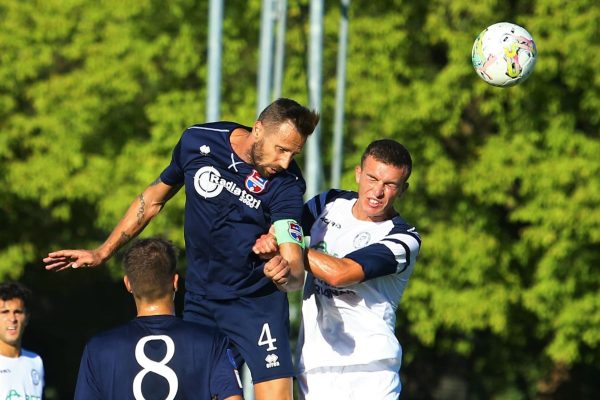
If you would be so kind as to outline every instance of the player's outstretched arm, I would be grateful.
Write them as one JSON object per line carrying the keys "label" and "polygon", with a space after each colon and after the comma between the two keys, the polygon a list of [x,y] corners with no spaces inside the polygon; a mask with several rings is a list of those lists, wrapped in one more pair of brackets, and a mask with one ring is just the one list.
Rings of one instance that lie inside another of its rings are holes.
{"label": "player's outstretched arm", "polygon": [[128,210],[103,244],[94,250],[62,250],[51,252],[43,261],[47,270],[60,271],[67,268],[96,267],[107,261],[116,251],[141,232],[154,216],[158,214],[166,202],[179,190],[182,186],[171,186],[164,183],[158,178],[143,191],[131,204]]}
{"label": "player's outstretched arm", "polygon": [[306,257],[307,259],[305,263],[307,271],[311,272],[316,277],[335,287],[343,287],[352,285],[360,282],[364,280],[365,276],[362,266],[355,261],[348,258],[339,258],[325,254],[311,248],[306,250]]}

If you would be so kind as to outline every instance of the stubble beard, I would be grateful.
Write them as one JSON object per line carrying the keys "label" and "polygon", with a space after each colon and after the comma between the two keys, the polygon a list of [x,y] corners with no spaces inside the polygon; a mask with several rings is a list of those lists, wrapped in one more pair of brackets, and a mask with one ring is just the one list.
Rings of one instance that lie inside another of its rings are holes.
{"label": "stubble beard", "polygon": [[260,141],[253,143],[251,148],[250,153],[251,162],[255,170],[264,178],[269,178],[270,174],[266,170],[261,164],[263,157],[263,142],[261,139]]}

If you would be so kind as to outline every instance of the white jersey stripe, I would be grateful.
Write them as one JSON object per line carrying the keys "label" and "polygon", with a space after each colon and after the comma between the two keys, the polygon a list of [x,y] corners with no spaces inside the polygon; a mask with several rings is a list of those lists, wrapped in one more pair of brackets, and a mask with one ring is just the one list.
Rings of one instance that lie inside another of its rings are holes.
{"label": "white jersey stripe", "polygon": [[227,132],[230,130],[226,129],[223,129],[211,128],[199,126],[192,126],[187,129],[193,129],[206,130],[220,132]]}

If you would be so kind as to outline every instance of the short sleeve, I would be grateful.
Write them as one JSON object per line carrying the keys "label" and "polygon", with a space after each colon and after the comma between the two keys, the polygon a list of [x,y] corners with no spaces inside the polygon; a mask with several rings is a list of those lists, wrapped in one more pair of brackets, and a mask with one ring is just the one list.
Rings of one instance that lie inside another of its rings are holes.
{"label": "short sleeve", "polygon": [[365,281],[371,279],[386,275],[397,273],[401,273],[409,269],[409,267],[415,263],[420,247],[420,239],[417,233],[402,232],[397,230],[392,230],[388,235],[378,242],[372,244],[348,254],[345,257],[353,260],[362,266],[365,276]]}
{"label": "short sleeve", "polygon": [[170,164],[164,169],[160,175],[161,181],[168,185],[172,186],[179,185],[184,183],[184,174],[183,169],[181,163],[181,139],[175,147],[172,153],[172,158]]}
{"label": "short sleeve", "polygon": [[288,178],[278,189],[271,202],[270,207],[271,222],[286,219],[292,219],[299,222],[302,216],[303,200],[305,189],[305,184],[303,179],[288,172]]}

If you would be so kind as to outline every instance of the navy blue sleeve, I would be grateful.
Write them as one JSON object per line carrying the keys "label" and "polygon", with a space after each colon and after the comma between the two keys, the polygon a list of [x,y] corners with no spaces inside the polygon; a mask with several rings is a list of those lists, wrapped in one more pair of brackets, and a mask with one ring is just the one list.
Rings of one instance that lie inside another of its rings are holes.
{"label": "navy blue sleeve", "polygon": [[242,395],[242,392],[233,356],[229,347],[227,339],[220,335],[215,335],[212,352],[212,363],[213,363],[210,381],[210,390],[211,396],[216,396],[220,399],[226,398],[235,395]]}
{"label": "navy blue sleeve", "polygon": [[183,136],[182,138],[175,147],[172,153],[172,157],[171,162],[162,172],[160,176],[161,181],[168,185],[173,186],[179,185],[184,183],[184,175],[183,168],[181,164],[181,141],[183,140]]}
{"label": "navy blue sleeve", "polygon": [[99,385],[94,374],[93,359],[89,354],[89,347],[86,346],[83,353],[80,366],[75,391],[74,399],[77,400],[96,400],[94,399],[102,400],[102,396]]}
{"label": "navy blue sleeve", "polygon": [[378,277],[391,274],[397,272],[398,263],[394,255],[389,248],[379,243],[373,244],[348,254],[344,257],[353,260],[362,266],[365,276],[364,281]]}
{"label": "navy blue sleeve", "polygon": [[306,202],[303,207],[302,217],[300,222],[305,235],[310,235],[310,231],[316,219],[320,212],[317,212],[317,208],[319,208],[319,197],[321,196],[317,195]]}
{"label": "navy blue sleeve", "polygon": [[407,270],[409,266],[414,265],[417,256],[419,252],[421,243],[419,235],[411,227],[411,231],[395,228],[383,238],[379,241],[357,250],[346,255],[345,257],[353,260],[362,266],[365,276],[365,281],[371,279],[382,276],[392,274],[400,274]]}
{"label": "navy blue sleeve", "polygon": [[299,223],[302,215],[303,199],[305,188],[303,180],[299,178],[297,179],[289,179],[278,189],[278,193],[274,196],[270,206],[271,219],[271,223],[279,220],[288,219],[292,219]]}

